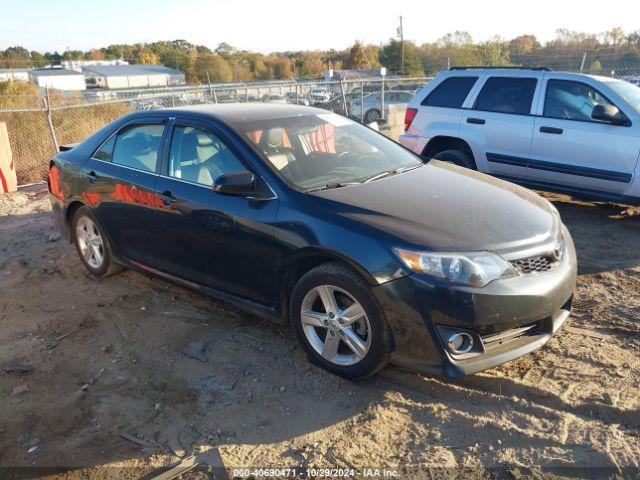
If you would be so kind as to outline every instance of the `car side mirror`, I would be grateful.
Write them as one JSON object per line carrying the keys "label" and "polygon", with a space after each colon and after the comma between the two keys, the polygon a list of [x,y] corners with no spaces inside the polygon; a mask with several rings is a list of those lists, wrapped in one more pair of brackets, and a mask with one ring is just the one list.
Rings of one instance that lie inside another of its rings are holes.
{"label": "car side mirror", "polygon": [[609,123],[615,125],[626,125],[629,121],[625,115],[614,105],[607,105],[599,104],[594,107],[591,115],[592,119]]}
{"label": "car side mirror", "polygon": [[254,192],[255,188],[255,177],[253,173],[246,171],[239,172],[235,172],[220,176],[215,181],[212,186],[212,190],[217,194],[241,196]]}

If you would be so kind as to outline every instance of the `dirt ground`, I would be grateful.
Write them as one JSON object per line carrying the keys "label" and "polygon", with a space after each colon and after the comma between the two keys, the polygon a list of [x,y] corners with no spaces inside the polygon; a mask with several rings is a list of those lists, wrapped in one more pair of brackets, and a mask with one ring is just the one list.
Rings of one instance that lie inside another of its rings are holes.
{"label": "dirt ground", "polygon": [[[541,350],[489,371],[452,382],[388,367],[372,379],[352,384],[310,365],[287,328],[247,315],[183,289],[128,271],[101,281],[86,274],[71,244],[55,239],[48,198],[43,187],[32,188],[0,197],[0,370],[0,478],[153,478],[160,468],[191,454],[217,447],[225,467],[344,467],[364,476],[363,468],[386,468],[399,476],[503,478],[582,477],[639,477],[640,460],[640,216],[619,206],[575,201],[565,196],[551,196],[574,237],[580,262],[577,298],[570,322]],[[16,371],[20,365],[33,368],[32,372]],[[61,467],[47,472],[38,467]]]}

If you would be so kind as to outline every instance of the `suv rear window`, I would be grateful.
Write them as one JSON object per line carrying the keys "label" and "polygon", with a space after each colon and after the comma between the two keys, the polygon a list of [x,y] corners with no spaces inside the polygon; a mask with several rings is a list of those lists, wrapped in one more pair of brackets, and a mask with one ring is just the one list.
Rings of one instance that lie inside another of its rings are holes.
{"label": "suv rear window", "polygon": [[450,77],[446,79],[441,83],[422,101],[421,105],[428,106],[454,108],[460,108],[469,93],[471,89],[479,77],[465,76],[459,77]]}
{"label": "suv rear window", "polygon": [[504,113],[526,115],[530,113],[533,98],[538,79],[532,78],[510,77],[492,77],[487,80],[479,94],[474,105],[474,109],[478,110]]}

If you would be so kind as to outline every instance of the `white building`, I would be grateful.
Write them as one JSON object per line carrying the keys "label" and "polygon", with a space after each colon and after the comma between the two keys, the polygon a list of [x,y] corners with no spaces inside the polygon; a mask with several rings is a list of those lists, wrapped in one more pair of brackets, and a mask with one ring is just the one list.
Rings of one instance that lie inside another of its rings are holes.
{"label": "white building", "polygon": [[186,82],[184,73],[161,65],[139,64],[132,65],[109,65],[87,66],[82,68],[86,81],[87,86],[91,88],[102,88],[113,89],[132,88],[161,87],[179,85],[184,85]]}
{"label": "white building", "polygon": [[115,60],[66,60],[59,62],[63,67],[71,70],[75,70],[81,73],[83,67],[97,66],[118,65],[127,65],[130,63],[121,59],[117,59]]}
{"label": "white building", "polygon": [[0,82],[4,81],[15,80],[28,81],[29,77],[26,69],[0,69]]}
{"label": "white building", "polygon": [[83,74],[75,71],[62,68],[57,68],[46,68],[32,69],[28,71],[29,79],[41,88],[46,88],[69,91],[80,91],[86,89],[85,79]]}

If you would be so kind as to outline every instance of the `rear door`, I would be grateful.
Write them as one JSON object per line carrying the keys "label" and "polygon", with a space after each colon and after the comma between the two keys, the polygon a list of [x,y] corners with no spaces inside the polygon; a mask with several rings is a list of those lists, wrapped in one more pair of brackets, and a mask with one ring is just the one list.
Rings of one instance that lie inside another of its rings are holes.
{"label": "rear door", "polygon": [[[438,136],[458,136],[463,105],[479,78],[478,75],[469,74],[464,71],[459,74],[445,78],[435,88],[429,92],[421,102],[416,115],[403,138],[403,143],[413,150],[415,145],[424,145],[432,138]],[[419,137],[426,137],[426,140],[418,141]],[[415,153],[422,154],[421,150]]]}
{"label": "rear door", "polygon": [[84,201],[94,208],[94,213],[106,232],[117,253],[123,257],[144,264],[153,265],[155,261],[153,248],[155,244],[156,225],[155,220],[155,207],[158,201],[155,188],[158,177],[157,173],[165,129],[166,119],[159,117],[146,117],[133,120],[122,127],[98,148],[82,167],[87,180],[87,187],[83,194]]}
{"label": "rear door", "polygon": [[560,78],[548,78],[545,82],[544,100],[540,102],[541,106],[540,114],[535,123],[528,174],[529,180],[615,194],[625,194],[630,186],[640,147],[640,139],[630,134],[630,126],[614,125],[590,118],[595,105],[616,105],[595,86],[584,82]]}
{"label": "rear door", "polygon": [[539,90],[538,76],[528,73],[527,77],[513,74],[495,75],[487,78],[472,104],[464,110],[460,127],[460,137],[466,140],[472,148],[478,167],[481,171],[495,175],[524,179],[526,175],[534,124],[532,113],[534,102]]}
{"label": "rear door", "polygon": [[[177,117],[172,129],[170,145],[163,161],[162,174],[156,187],[161,199],[157,212],[158,243],[161,249],[159,269],[183,279],[262,304],[272,304],[273,252],[273,227],[277,206],[277,198],[256,199],[251,196],[230,196],[212,192],[212,185],[220,175],[251,170],[250,164],[244,157],[246,148],[242,149],[218,128],[208,123]],[[264,182],[257,176],[258,182]]]}

